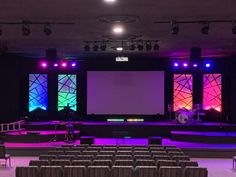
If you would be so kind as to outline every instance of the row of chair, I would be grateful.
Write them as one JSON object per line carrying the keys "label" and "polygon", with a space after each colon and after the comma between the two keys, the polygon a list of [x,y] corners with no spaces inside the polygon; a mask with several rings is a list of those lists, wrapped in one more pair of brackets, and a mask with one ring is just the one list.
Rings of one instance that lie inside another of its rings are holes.
{"label": "row of chair", "polygon": [[16,177],[207,177],[207,169],[198,167],[186,167],[184,170],[180,167],[162,167],[159,169],[155,166],[138,166],[134,168],[131,166],[113,166],[110,168],[107,166],[87,166],[89,167],[81,166],[65,166],[64,168],[57,166],[43,166],[39,167],[33,166],[28,167],[16,167]]}
{"label": "row of chair", "polygon": [[146,160],[140,159],[135,161],[131,160],[115,160],[114,162],[110,160],[92,160],[94,161],[86,160],[71,160],[73,161],[67,160],[50,160],[52,161],[44,160],[31,160],[29,163],[30,166],[50,166],[48,165],[55,166],[71,166],[69,165],[76,166],[92,166],[90,165],[97,166],[108,166],[110,167],[115,165],[116,166],[156,166],[159,168],[162,166],[179,166],[183,167],[188,166],[198,166],[198,163],[194,161],[181,160],[177,161],[173,160],[160,160],[156,161],[152,160]]}

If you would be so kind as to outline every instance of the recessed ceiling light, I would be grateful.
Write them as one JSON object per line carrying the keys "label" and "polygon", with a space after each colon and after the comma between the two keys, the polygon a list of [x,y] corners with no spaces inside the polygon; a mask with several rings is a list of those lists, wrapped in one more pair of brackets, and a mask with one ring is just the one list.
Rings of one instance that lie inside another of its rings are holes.
{"label": "recessed ceiling light", "polygon": [[113,28],[113,32],[116,34],[122,34],[124,30],[121,26],[117,26]]}
{"label": "recessed ceiling light", "polygon": [[113,3],[117,1],[115,0],[104,0],[104,2],[109,3]]}
{"label": "recessed ceiling light", "polygon": [[123,51],[123,47],[117,47],[116,50],[119,51]]}

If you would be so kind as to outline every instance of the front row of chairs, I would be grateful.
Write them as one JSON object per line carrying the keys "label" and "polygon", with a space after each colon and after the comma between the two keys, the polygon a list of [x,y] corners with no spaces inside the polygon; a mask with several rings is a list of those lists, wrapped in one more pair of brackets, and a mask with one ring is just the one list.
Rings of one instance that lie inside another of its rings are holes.
{"label": "front row of chairs", "polygon": [[164,166],[159,169],[155,166],[138,166],[134,168],[131,166],[113,166],[110,168],[107,166],[88,166],[87,168],[84,166],[66,166],[63,168],[59,166],[43,166],[39,167],[33,166],[29,166],[27,167],[16,167],[16,177],[207,177],[208,173],[206,168],[196,167],[186,167],[184,170],[180,167],[164,167]]}

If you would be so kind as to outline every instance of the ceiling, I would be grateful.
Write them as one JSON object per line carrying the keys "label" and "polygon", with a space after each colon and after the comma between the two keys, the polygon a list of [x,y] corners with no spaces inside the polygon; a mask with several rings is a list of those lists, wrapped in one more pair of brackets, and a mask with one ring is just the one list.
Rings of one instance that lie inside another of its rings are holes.
{"label": "ceiling", "polygon": [[[155,24],[154,21],[173,20],[180,21],[223,20],[236,20],[236,1],[234,0],[173,0],[118,0],[113,4],[107,4],[100,0],[24,0],[16,0],[12,1],[0,0],[0,22],[19,22],[26,20],[33,22],[50,22],[54,23],[61,22],[71,22],[75,24],[71,25],[52,25],[53,34],[47,37],[42,31],[44,25],[30,25],[31,33],[29,36],[23,36],[21,31],[22,25],[1,25],[2,33],[0,37],[0,42],[8,46],[8,52],[22,54],[28,56],[45,57],[45,49],[50,48],[56,48],[60,57],[70,56],[75,57],[85,55],[83,45],[86,40],[92,41],[108,39],[112,38],[126,40],[136,35],[137,39],[150,40],[159,40],[160,50],[151,52],[143,52],[135,51],[135,53],[147,53],[147,55],[151,55],[159,57],[188,57],[190,48],[196,46],[201,47],[203,56],[208,57],[222,57],[236,54],[236,35],[232,35],[232,23],[210,23],[209,35],[202,35],[200,30],[202,25],[196,23],[190,24],[180,24],[180,29],[177,35],[170,34],[170,24]],[[130,19],[134,21],[121,24],[125,27],[125,33],[118,37],[112,34],[113,19],[120,19],[125,21]],[[112,22],[105,23],[98,20],[102,18],[110,20]],[[108,50],[109,51],[96,53],[96,55],[103,53],[111,53],[116,51]]]}

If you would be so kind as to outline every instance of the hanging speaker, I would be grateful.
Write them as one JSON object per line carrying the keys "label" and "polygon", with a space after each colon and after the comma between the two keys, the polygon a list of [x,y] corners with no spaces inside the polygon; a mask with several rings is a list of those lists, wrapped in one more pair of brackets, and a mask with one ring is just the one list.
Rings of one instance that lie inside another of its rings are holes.
{"label": "hanging speaker", "polygon": [[200,62],[201,60],[201,48],[197,47],[192,47],[190,51],[190,60],[193,62]]}
{"label": "hanging speaker", "polygon": [[50,49],[46,49],[46,55],[47,59],[57,59],[57,52],[56,48],[48,48]]}

